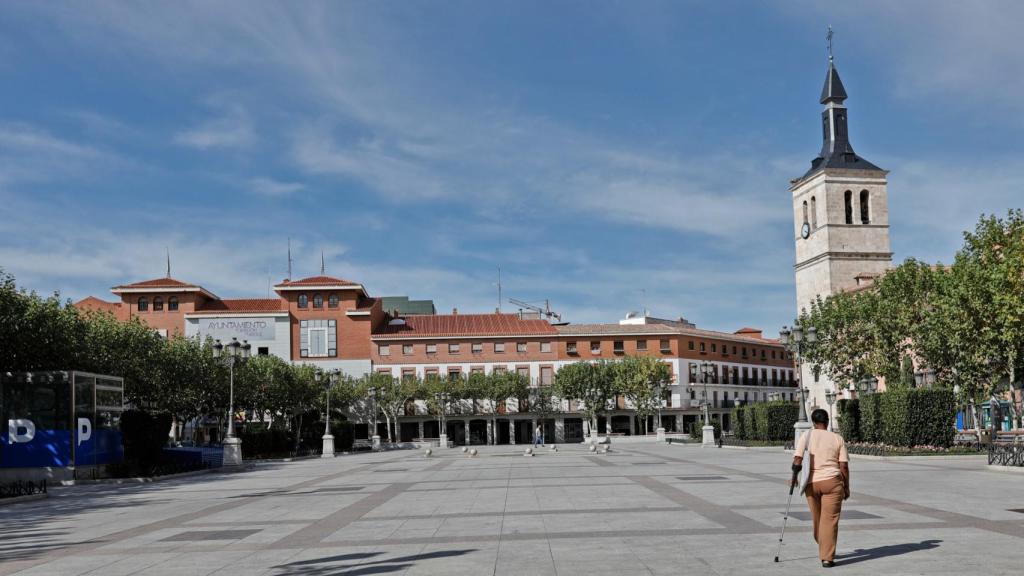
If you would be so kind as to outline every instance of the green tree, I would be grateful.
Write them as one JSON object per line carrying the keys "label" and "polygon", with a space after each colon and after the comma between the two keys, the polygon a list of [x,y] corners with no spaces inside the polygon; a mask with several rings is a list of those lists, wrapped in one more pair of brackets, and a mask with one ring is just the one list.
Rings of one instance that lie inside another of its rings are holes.
{"label": "green tree", "polygon": [[664,396],[664,391],[671,382],[671,370],[668,365],[651,356],[628,356],[616,363],[614,370],[616,381],[616,388],[622,392],[633,406],[636,414],[643,424],[643,434],[647,435],[647,419],[656,413],[660,407]]}
{"label": "green tree", "polygon": [[591,435],[597,435],[597,416],[606,413],[609,401],[619,392],[614,372],[614,364],[610,362],[601,360],[596,362],[577,362],[563,366],[555,375],[554,388],[555,394],[561,398],[578,400],[582,403],[581,410],[590,423]]}
{"label": "green tree", "polygon": [[482,387],[479,393],[482,398],[486,399],[492,422],[490,444],[497,444],[497,417],[502,407],[506,405],[508,400],[513,398],[519,400],[527,396],[529,389],[528,378],[515,372],[501,371],[494,371],[487,375],[482,383]]}

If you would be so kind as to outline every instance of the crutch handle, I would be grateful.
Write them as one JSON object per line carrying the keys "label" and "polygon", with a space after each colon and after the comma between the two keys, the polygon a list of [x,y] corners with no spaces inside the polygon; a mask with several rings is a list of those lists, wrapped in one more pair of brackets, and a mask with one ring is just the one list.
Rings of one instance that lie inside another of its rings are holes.
{"label": "crutch handle", "polygon": [[795,487],[797,483],[797,473],[795,472],[794,471],[793,476],[790,485],[789,494],[791,497],[794,492]]}

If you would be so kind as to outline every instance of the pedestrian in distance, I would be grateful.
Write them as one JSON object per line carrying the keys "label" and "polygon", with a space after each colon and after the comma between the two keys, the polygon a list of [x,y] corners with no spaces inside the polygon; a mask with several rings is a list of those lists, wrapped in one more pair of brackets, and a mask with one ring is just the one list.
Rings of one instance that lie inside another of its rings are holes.
{"label": "pedestrian in distance", "polygon": [[[797,478],[804,465],[808,466],[809,474],[803,492],[807,499],[813,522],[813,536],[819,547],[819,556],[823,567],[830,568],[835,565],[834,560],[842,502],[850,497],[850,479],[849,460],[843,437],[828,430],[829,415],[824,409],[815,409],[810,416],[814,427],[802,435],[797,442],[792,467],[794,484],[798,483]],[[805,453],[810,461],[803,462]]]}
{"label": "pedestrian in distance", "polygon": [[539,446],[544,448],[544,440],[542,428],[539,424],[535,429],[535,444],[534,442],[535,447]]}

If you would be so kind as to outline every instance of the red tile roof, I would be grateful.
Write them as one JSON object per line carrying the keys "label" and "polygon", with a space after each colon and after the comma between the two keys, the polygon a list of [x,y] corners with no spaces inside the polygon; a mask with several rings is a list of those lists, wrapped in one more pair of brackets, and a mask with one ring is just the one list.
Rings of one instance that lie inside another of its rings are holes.
{"label": "red tile roof", "polygon": [[114,287],[114,289],[159,288],[199,288],[199,286],[194,284],[183,282],[173,278],[165,277],[128,284],[119,285]]}
{"label": "red tile roof", "polygon": [[377,329],[374,334],[375,338],[474,336],[552,335],[556,335],[557,331],[548,321],[535,319],[523,320],[516,314],[493,314],[418,315],[414,315],[402,318],[404,323],[399,325],[387,324]]}
{"label": "red tile roof", "polygon": [[358,286],[358,283],[343,279],[327,276],[314,276],[293,281],[285,280],[276,286],[308,286],[313,287],[317,286],[342,285]]}
{"label": "red tile roof", "polygon": [[270,299],[230,299],[212,300],[205,303],[201,308],[196,310],[196,313],[243,313],[266,312],[281,312],[287,310],[286,301],[278,298],[272,298]]}
{"label": "red tile roof", "polygon": [[80,310],[101,311],[114,313],[122,305],[118,302],[112,302],[103,300],[93,296],[89,296],[75,303],[74,306]]}

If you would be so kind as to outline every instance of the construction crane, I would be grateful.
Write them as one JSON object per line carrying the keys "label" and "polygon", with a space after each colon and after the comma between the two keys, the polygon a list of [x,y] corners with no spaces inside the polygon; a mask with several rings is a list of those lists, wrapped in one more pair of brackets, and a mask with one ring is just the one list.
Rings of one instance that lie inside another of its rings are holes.
{"label": "construction crane", "polygon": [[544,308],[522,301],[516,299],[510,298],[509,301],[512,304],[520,307],[520,312],[524,309],[530,310],[535,312],[539,315],[549,319],[554,318],[557,322],[561,322],[561,316],[559,313],[552,311],[548,300],[544,301]]}

